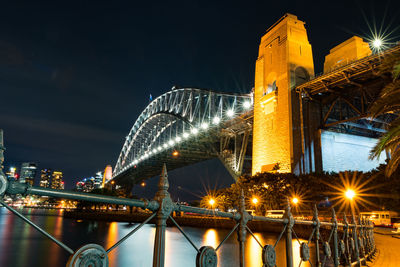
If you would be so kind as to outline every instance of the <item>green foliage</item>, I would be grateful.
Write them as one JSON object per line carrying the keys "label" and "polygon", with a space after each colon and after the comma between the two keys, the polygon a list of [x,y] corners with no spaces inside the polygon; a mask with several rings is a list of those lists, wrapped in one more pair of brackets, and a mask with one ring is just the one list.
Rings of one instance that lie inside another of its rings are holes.
{"label": "green foliage", "polygon": [[[237,182],[228,187],[212,192],[213,197],[216,201],[214,208],[225,210],[238,207],[238,202],[241,190],[243,190],[246,200],[246,205],[247,209],[255,209],[259,214],[263,215],[266,210],[271,210],[284,209],[288,200],[296,196],[301,202],[301,209],[306,210],[311,210],[314,205],[319,203],[327,197],[340,210],[340,201],[344,201],[343,193],[339,188],[344,190],[343,177],[346,176],[335,173],[311,174],[297,176],[291,173],[258,173],[253,176],[245,175],[239,178]],[[400,171],[396,172],[391,179],[385,179],[385,165],[381,165],[378,169],[365,173],[358,173],[354,176],[356,180],[355,183],[361,185],[360,192],[360,198],[357,209],[362,210],[379,210],[383,209],[400,211]],[[256,206],[251,201],[252,197],[257,197],[259,201]],[[208,199],[206,196],[201,202],[206,206]],[[347,177],[353,177],[353,173],[348,173]]]}
{"label": "green foliage", "polygon": [[[395,53],[385,58],[381,66],[380,73],[392,73],[392,82],[382,89],[379,99],[375,102],[370,111],[374,117],[384,114],[394,114],[398,116],[400,109],[400,53]],[[398,117],[390,123],[386,133],[382,135],[378,142],[371,152],[370,158],[378,158],[382,151],[391,151],[391,159],[388,164],[386,170],[386,175],[390,177],[398,167],[400,162],[400,118]]]}

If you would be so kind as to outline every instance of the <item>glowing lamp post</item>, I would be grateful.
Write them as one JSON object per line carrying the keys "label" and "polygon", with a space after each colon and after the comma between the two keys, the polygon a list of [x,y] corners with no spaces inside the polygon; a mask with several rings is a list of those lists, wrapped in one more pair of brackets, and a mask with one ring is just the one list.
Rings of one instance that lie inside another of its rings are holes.
{"label": "glowing lamp post", "polygon": [[345,197],[350,200],[352,200],[355,196],[356,194],[354,190],[350,189],[348,189],[345,193]]}
{"label": "glowing lamp post", "polygon": [[213,207],[213,206],[215,203],[215,199],[211,198],[210,197],[209,203],[211,207],[212,209]]}
{"label": "glowing lamp post", "polygon": [[297,197],[293,197],[295,198],[292,198],[292,202],[295,206],[296,205],[299,203],[299,199]]}
{"label": "glowing lamp post", "polygon": [[382,40],[378,38],[376,39],[372,42],[372,45],[377,49],[379,49],[382,45]]}
{"label": "glowing lamp post", "polygon": [[257,205],[259,201],[258,198],[254,197],[253,196],[252,203],[255,205]]}

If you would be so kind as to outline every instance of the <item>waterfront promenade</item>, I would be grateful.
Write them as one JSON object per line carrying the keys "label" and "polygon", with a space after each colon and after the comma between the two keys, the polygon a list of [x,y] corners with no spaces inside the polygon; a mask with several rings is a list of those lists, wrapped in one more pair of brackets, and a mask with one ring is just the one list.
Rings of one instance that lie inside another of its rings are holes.
{"label": "waterfront promenade", "polygon": [[374,236],[377,249],[376,257],[372,263],[368,263],[368,266],[379,267],[400,267],[400,239],[392,237],[389,233],[394,229],[376,229]]}

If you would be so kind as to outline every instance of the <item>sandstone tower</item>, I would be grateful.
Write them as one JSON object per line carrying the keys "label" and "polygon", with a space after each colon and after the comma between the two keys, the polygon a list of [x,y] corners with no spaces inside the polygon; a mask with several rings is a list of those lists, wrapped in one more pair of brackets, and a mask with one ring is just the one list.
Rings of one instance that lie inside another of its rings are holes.
{"label": "sandstone tower", "polygon": [[252,169],[252,174],[259,172],[273,171],[279,165],[279,172],[292,172],[299,173],[306,172],[304,161],[304,135],[300,121],[300,106],[299,95],[293,90],[296,86],[305,82],[314,76],[314,69],[311,45],[308,40],[304,22],[298,20],[295,15],[287,14],[268,29],[266,33],[261,39],[255,73],[254,104],[253,148]]}

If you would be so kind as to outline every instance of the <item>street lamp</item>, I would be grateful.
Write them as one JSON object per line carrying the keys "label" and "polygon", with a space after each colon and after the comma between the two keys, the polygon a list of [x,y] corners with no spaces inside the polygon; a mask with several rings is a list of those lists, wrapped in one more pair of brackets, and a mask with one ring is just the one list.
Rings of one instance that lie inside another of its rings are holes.
{"label": "street lamp", "polygon": [[347,189],[347,191],[345,193],[345,197],[349,199],[350,200],[352,200],[355,196],[356,195],[355,191],[351,189]]}
{"label": "street lamp", "polygon": [[258,201],[259,202],[258,198],[254,197],[253,196],[252,203],[255,205],[257,205]]}
{"label": "street lamp", "polygon": [[292,203],[296,205],[299,203],[299,199],[297,197],[293,197],[292,199]]}
{"label": "street lamp", "polygon": [[211,208],[213,208],[213,206],[215,203],[215,199],[214,198],[210,198],[209,201],[210,206],[211,204]]}

